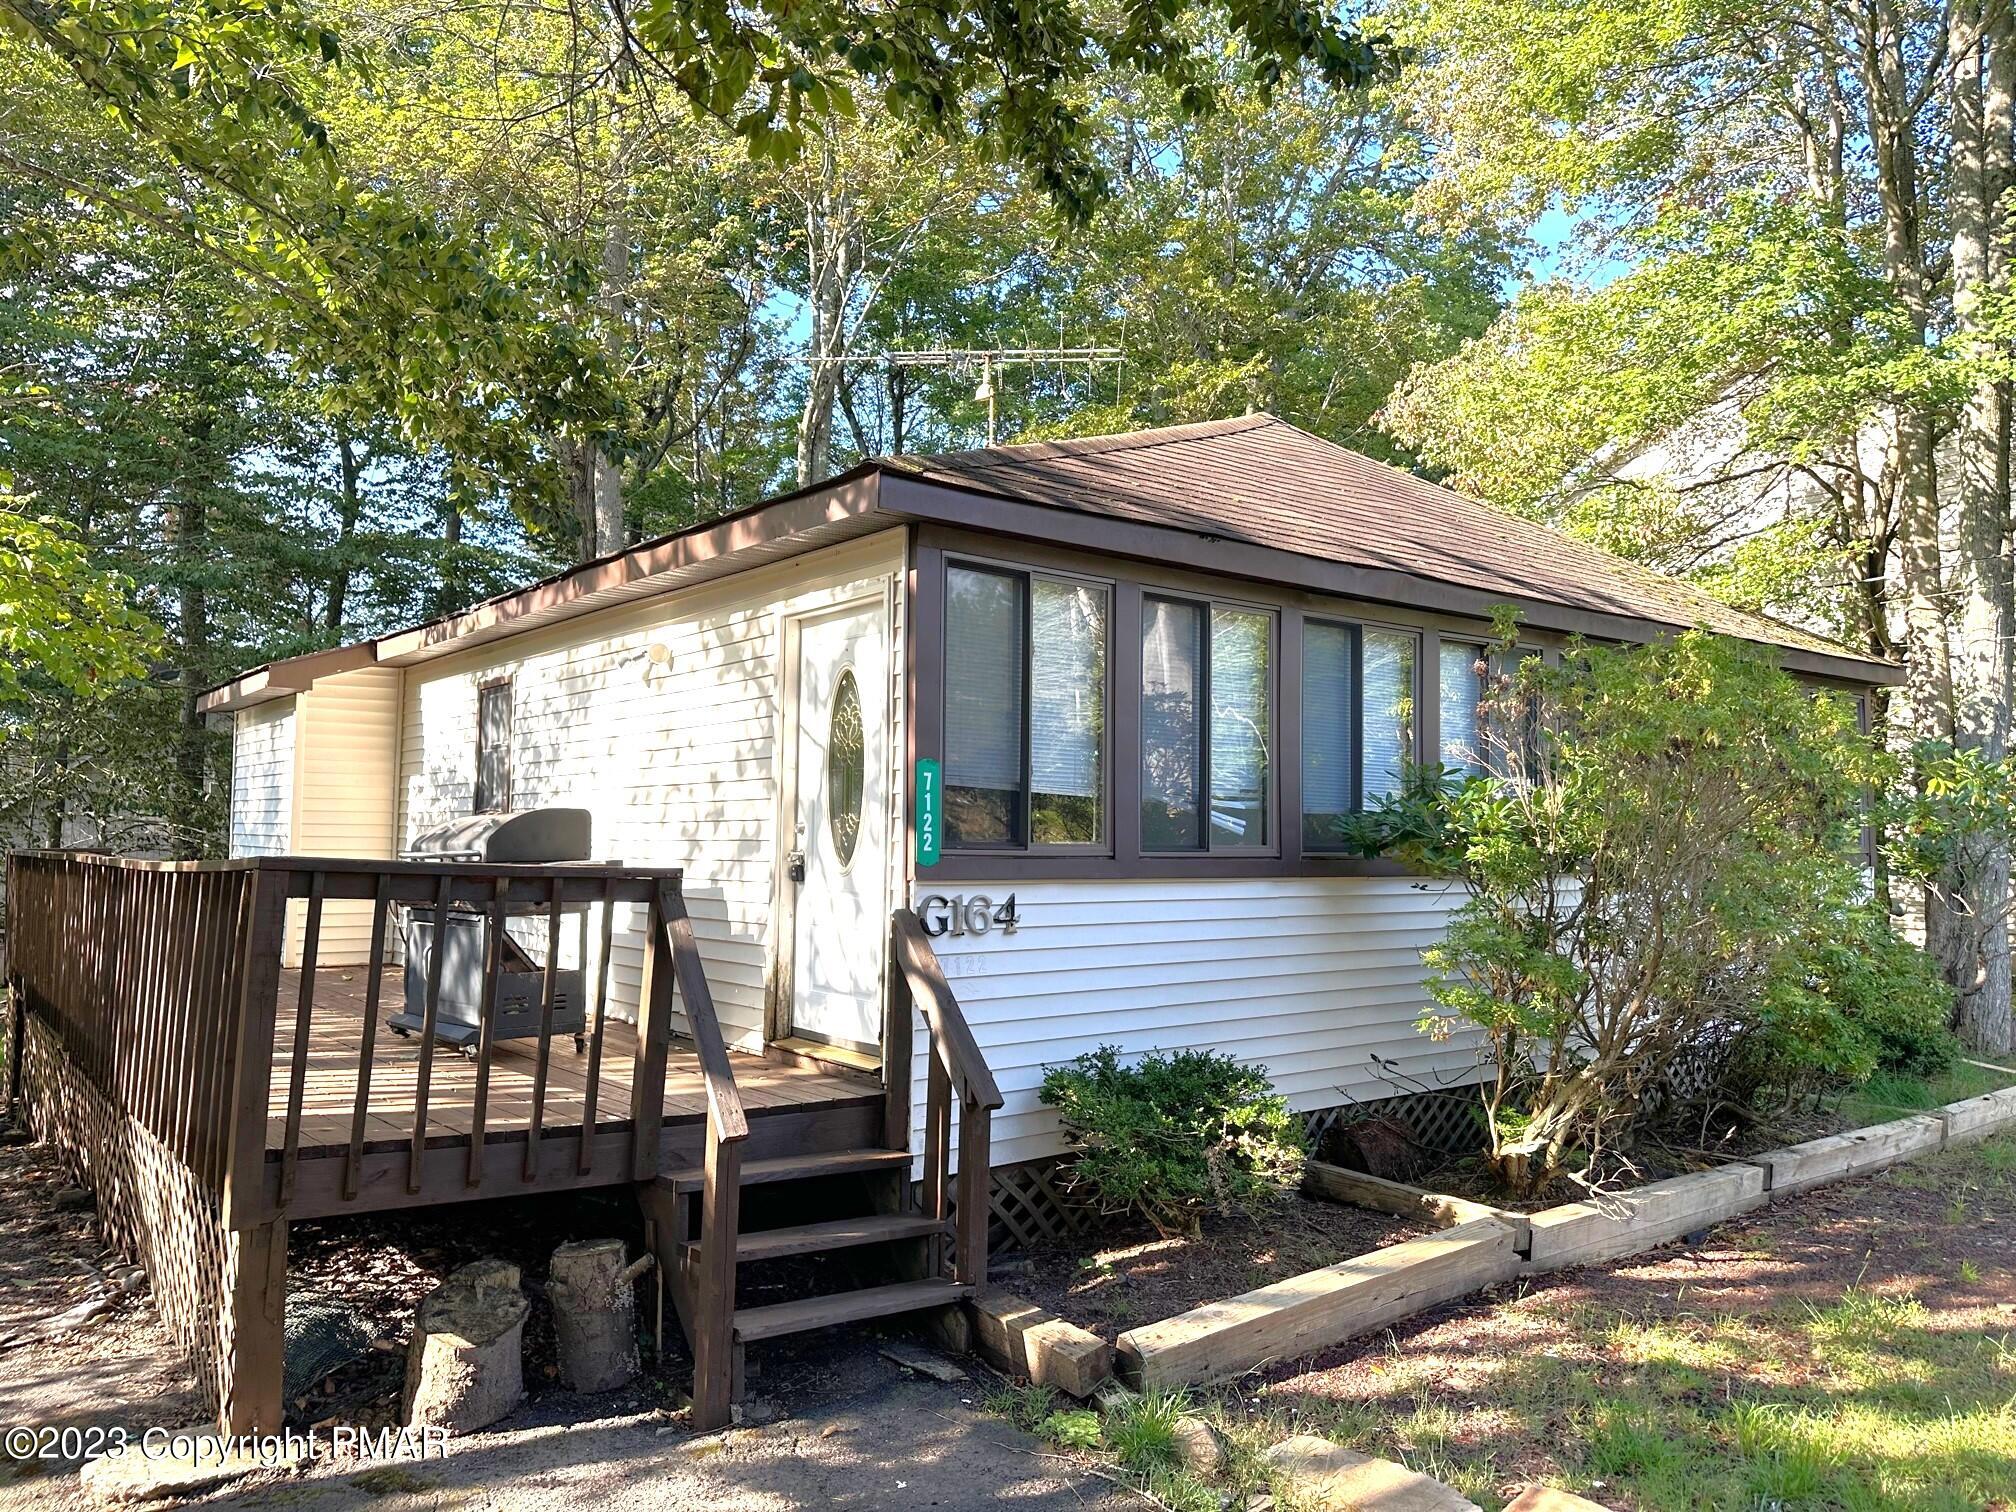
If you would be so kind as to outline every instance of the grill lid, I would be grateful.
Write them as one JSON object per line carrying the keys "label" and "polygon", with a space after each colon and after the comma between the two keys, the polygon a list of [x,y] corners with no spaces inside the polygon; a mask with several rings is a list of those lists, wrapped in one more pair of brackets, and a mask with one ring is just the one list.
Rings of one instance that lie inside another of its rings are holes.
{"label": "grill lid", "polygon": [[586,861],[590,858],[592,815],[584,808],[549,807],[533,809],[484,813],[454,820],[418,835],[401,859],[481,861],[500,864]]}

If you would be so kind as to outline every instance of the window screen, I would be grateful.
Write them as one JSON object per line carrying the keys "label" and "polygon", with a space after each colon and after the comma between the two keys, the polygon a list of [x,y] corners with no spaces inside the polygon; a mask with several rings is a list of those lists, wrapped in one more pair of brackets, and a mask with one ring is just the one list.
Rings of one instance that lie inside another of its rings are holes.
{"label": "window screen", "polygon": [[1037,577],[1031,580],[1030,714],[1031,832],[1035,844],[1093,844],[1103,838],[1107,593],[1096,586]]}
{"label": "window screen", "polygon": [[1484,771],[1478,719],[1485,650],[1478,644],[1444,640],[1439,646],[1439,759],[1444,766],[1475,774]]}
{"label": "window screen", "polygon": [[1271,678],[1270,670],[1271,616],[1266,613],[1214,607],[1211,613],[1211,647],[1207,673],[1211,699],[1210,796],[1212,846],[1253,847],[1267,844],[1268,785],[1270,780]]}
{"label": "window screen", "polygon": [[952,846],[1018,846],[1024,843],[1023,786],[1024,579],[1017,574],[955,566],[947,571],[945,701],[944,722],[945,842]]}
{"label": "window screen", "polygon": [[482,688],[478,692],[476,773],[474,808],[477,813],[506,809],[510,802],[510,754],[512,735],[511,687],[507,682]]}

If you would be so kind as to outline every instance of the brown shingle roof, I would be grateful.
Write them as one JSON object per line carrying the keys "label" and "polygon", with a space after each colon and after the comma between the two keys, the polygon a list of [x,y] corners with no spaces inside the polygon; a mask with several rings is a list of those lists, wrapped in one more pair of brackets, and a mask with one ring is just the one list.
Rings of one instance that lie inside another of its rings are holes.
{"label": "brown shingle roof", "polygon": [[890,464],[939,483],[983,490],[1029,503],[1184,529],[1359,567],[1397,571],[1460,586],[1685,628],[1698,626],[1747,640],[1869,661],[1849,648],[1775,620],[1735,609],[1688,585],[1492,507],[1264,415],[1113,435],[899,459]]}

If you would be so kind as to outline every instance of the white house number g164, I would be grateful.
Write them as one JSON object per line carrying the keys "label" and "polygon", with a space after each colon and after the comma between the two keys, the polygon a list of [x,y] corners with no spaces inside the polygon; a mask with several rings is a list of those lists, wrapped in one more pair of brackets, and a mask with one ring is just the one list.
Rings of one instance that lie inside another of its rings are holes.
{"label": "white house number g164", "polygon": [[998,927],[1003,934],[1014,934],[1019,921],[1014,893],[997,906],[988,895],[954,895],[929,894],[919,898],[917,911],[921,928],[927,936],[935,939],[949,935],[955,938],[987,934]]}

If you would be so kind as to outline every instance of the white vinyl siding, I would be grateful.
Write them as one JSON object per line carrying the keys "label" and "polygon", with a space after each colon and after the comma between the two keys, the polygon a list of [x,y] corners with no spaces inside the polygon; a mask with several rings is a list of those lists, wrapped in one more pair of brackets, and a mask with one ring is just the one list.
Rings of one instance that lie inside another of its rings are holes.
{"label": "white vinyl siding", "polygon": [[[1060,1152],[1054,1115],[1037,1097],[1045,1069],[1110,1042],[1129,1054],[1211,1048],[1266,1067],[1275,1086],[1300,1111],[1475,1080],[1476,1043],[1465,1036],[1437,1044],[1415,1027],[1426,1005],[1420,950],[1438,938],[1447,916],[1461,901],[1460,888],[1421,887],[1408,879],[1339,877],[964,884],[955,891],[1000,903],[1015,893],[1020,920],[1017,932],[934,940],[948,980],[1006,1099],[993,1126],[993,1161],[1000,1166]],[[913,1099],[913,1148],[920,1148],[925,1066],[921,1025]],[[1384,1080],[1374,1055],[1391,1062],[1406,1081]]]}
{"label": "white vinyl siding", "polygon": [[287,854],[291,846],[294,793],[296,713],[295,700],[290,697],[259,704],[236,713],[233,724],[233,751],[229,825],[229,855],[234,858]]}
{"label": "white vinyl siding", "polygon": [[[592,811],[594,857],[642,867],[678,866],[724,1034],[739,1049],[761,1048],[776,950],[772,926],[779,841],[778,739],[783,691],[779,674],[784,615],[893,593],[904,567],[904,535],[898,530],[653,601],[616,608],[407,669],[403,704],[399,829],[403,844],[420,831],[473,811],[478,685],[506,676],[512,678],[512,807],[575,806]],[[642,920],[619,910],[611,970],[611,1010],[632,1017],[641,983]],[[891,686],[878,691],[901,751],[900,677],[904,662],[899,611],[890,644]],[[901,855],[901,830],[893,814],[873,820],[892,827],[891,856]]]}

